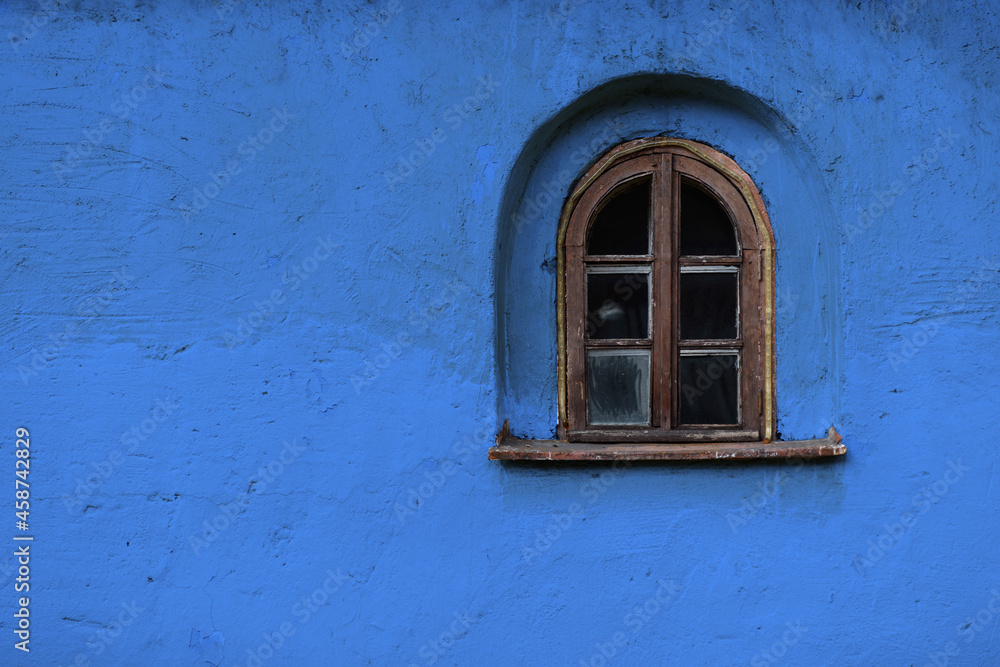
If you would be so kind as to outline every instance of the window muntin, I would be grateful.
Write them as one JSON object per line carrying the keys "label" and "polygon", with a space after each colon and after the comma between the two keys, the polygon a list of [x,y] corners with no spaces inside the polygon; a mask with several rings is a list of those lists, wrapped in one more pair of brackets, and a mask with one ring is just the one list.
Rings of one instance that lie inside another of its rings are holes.
{"label": "window muntin", "polygon": [[[592,169],[570,198],[563,256],[562,364],[566,394],[563,430],[570,440],[598,442],[629,441],[724,441],[769,439],[773,430],[773,383],[770,378],[773,355],[764,354],[774,335],[763,305],[769,295],[763,269],[770,233],[761,234],[749,203],[732,178],[709,159],[715,152],[692,142],[657,138],[630,142],[631,155],[619,147]],[[630,240],[626,251],[611,238],[613,229],[621,229]],[[648,233],[650,254],[640,254],[642,232]]]}

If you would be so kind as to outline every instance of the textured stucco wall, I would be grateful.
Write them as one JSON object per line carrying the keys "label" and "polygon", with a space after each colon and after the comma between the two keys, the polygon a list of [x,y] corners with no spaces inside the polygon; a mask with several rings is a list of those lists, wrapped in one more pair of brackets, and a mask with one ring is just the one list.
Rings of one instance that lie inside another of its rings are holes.
{"label": "textured stucco wall", "polygon": [[[26,665],[579,664],[996,664],[1000,579],[994,422],[1000,403],[1000,299],[997,3],[857,2],[379,2],[12,2],[0,3],[0,250],[3,302],[0,505],[9,507],[1,554],[14,552],[14,430],[31,431],[31,653],[14,650],[15,560],[0,554],[0,663]],[[519,432],[548,437],[555,423],[553,265],[557,201],[549,201],[519,233],[510,222],[544,186],[565,190],[586,166],[577,149],[660,132],[706,141],[740,161],[767,201],[778,244],[778,419],[783,437],[816,437],[835,424],[850,449],[846,460],[827,463],[564,467],[506,466],[486,460],[486,450],[504,418]]]}

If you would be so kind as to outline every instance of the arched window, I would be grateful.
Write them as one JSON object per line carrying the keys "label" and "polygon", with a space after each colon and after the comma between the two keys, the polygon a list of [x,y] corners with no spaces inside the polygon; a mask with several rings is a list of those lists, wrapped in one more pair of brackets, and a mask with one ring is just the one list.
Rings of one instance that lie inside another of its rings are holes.
{"label": "arched window", "polygon": [[561,435],[572,442],[615,443],[638,442],[769,442],[774,436],[774,244],[761,197],[748,176],[731,159],[705,145],[685,140],[656,137],[630,141],[607,152],[578,182],[567,201],[560,224],[558,250],[559,404]]}

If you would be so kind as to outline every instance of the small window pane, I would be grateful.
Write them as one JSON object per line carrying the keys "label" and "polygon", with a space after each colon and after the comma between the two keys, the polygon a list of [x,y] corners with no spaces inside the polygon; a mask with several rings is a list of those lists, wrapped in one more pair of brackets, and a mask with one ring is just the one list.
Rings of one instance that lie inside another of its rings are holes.
{"label": "small window pane", "polygon": [[682,256],[722,255],[731,256],[738,253],[734,227],[727,213],[715,198],[692,184],[684,182],[681,189],[681,214],[680,247]]}
{"label": "small window pane", "polygon": [[646,350],[591,350],[587,356],[588,406],[588,420],[590,425],[650,425],[650,352]]}
{"label": "small window pane", "polygon": [[735,339],[738,334],[737,322],[738,286],[738,272],[718,273],[705,272],[689,273],[681,272],[680,277],[680,334],[682,340],[703,339]]}
{"label": "small window pane", "polygon": [[650,213],[650,181],[646,180],[637,186],[631,187],[615,195],[599,212],[589,232],[586,251],[590,255],[645,255],[650,253],[649,217]]}
{"label": "small window pane", "polygon": [[647,339],[649,334],[649,273],[589,273],[587,277],[587,301],[588,305],[587,328],[587,337],[591,339]]}
{"label": "small window pane", "polygon": [[680,423],[688,425],[731,425],[739,423],[738,399],[738,355],[734,353],[713,355],[681,355],[679,362],[680,388]]}

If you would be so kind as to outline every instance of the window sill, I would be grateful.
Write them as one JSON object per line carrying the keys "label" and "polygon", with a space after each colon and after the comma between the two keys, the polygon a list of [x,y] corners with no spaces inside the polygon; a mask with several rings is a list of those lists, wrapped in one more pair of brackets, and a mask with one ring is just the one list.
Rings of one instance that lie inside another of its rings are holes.
{"label": "window sill", "polygon": [[842,438],[832,426],[826,438],[800,441],[701,443],[594,444],[553,440],[531,440],[516,438],[510,434],[509,426],[506,422],[496,439],[496,445],[489,450],[489,460],[550,461],[586,462],[591,461],[652,461],[675,460],[740,460],[782,458],[821,458],[846,455],[846,446],[842,444]]}

